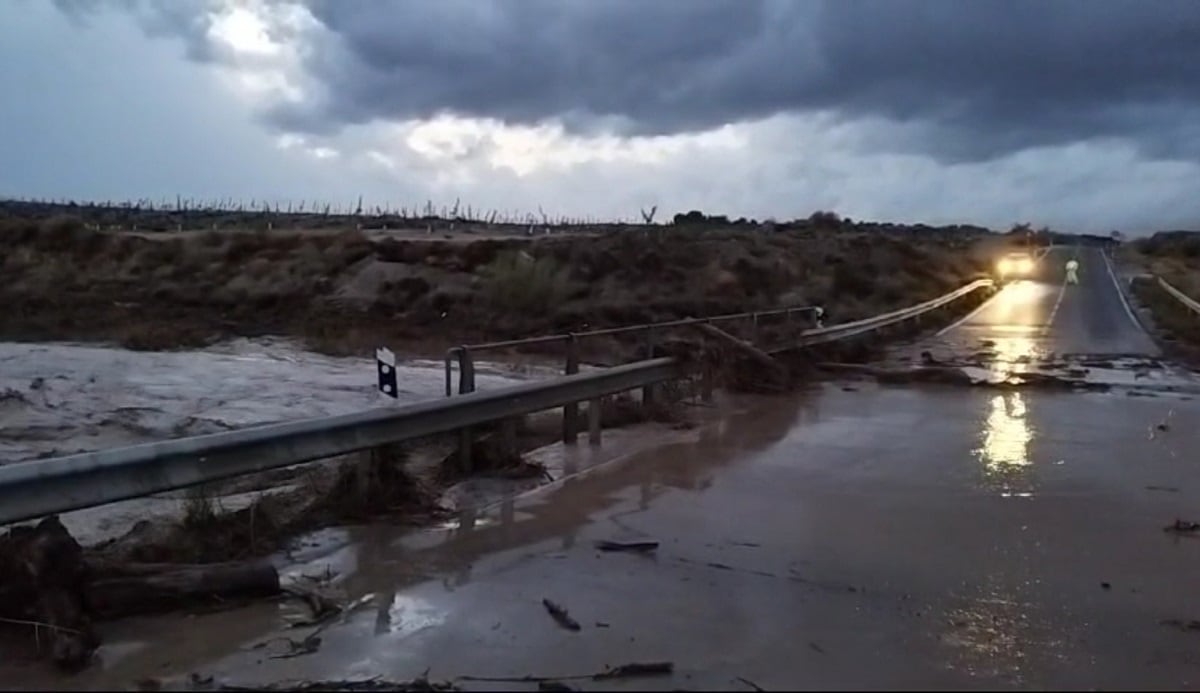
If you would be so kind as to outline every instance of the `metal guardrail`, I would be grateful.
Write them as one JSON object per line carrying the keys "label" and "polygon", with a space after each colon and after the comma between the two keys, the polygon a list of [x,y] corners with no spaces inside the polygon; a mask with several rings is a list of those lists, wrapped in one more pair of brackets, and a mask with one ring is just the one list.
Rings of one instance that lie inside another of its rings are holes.
{"label": "metal guardrail", "polygon": [[274,469],[523,415],[663,382],[678,376],[676,361],[664,358],[634,363],[605,370],[456,397],[346,415],[253,427],[234,431],[0,466],[0,525]]}
{"label": "metal guardrail", "polygon": [[799,337],[795,346],[800,347],[826,343],[876,330],[918,317],[924,314],[942,307],[978,290],[993,286],[995,282],[991,279],[980,279],[943,296],[919,304],[880,315],[852,322],[805,331]]}
{"label": "metal guardrail", "polygon": [[[460,431],[460,456],[469,464],[471,427],[559,407],[564,407],[563,439],[572,443],[577,435],[578,403],[589,400],[589,424],[594,442],[600,442],[599,398],[644,387],[644,402],[650,403],[654,385],[682,376],[681,365],[671,358],[651,359],[579,375],[577,352],[569,348],[565,377],[403,406],[295,422],[257,426],[234,431],[0,466],[0,525],[17,522],[332,457],[430,435]],[[830,327],[805,330],[794,346],[802,346],[840,339],[915,318],[993,283],[989,280],[979,280],[937,299],[875,317]],[[714,319],[690,319],[670,323],[677,326],[710,322]],[[576,344],[577,335],[567,336],[568,344]]]}
{"label": "metal guardrail", "polygon": [[1200,314],[1200,303],[1191,298],[1173,286],[1162,278],[1156,276],[1158,284],[1169,294],[1194,313]]}
{"label": "metal guardrail", "polygon": [[568,348],[568,366],[565,373],[577,372],[577,363],[574,371],[570,368],[570,360],[579,358],[572,354],[581,339],[642,333],[645,337],[645,357],[650,358],[653,353],[653,339],[657,331],[704,323],[716,325],[732,322],[749,321],[752,332],[757,330],[759,323],[763,318],[780,317],[788,321],[797,315],[822,315],[824,310],[819,306],[793,306],[779,309],[727,314],[698,318],[689,318],[580,332],[557,334],[454,347],[448,350],[445,356],[445,393],[447,397],[454,395],[453,378],[453,367],[456,361],[459,366],[460,379],[458,393],[463,394],[475,391],[474,372],[474,354],[518,347],[562,343]]}
{"label": "metal guardrail", "polygon": [[[756,333],[761,318],[782,315],[789,319],[796,314],[820,314],[824,310],[817,306],[803,306],[775,310],[721,315],[705,318],[688,318],[657,323],[537,337],[454,347],[447,351],[445,358],[445,392],[447,397],[454,395],[453,372],[457,362],[459,375],[458,394],[467,394],[475,391],[474,357],[478,352],[523,346],[557,343],[564,343],[567,347],[565,374],[578,373],[578,342],[581,338],[645,332],[647,341],[645,351],[647,358],[653,353],[653,337],[656,331],[672,328],[706,323],[716,325],[724,322],[751,321],[751,330]],[[776,353],[789,349],[825,343],[858,335],[911,319],[951,303],[972,292],[995,285],[992,279],[980,279],[945,295],[919,304],[877,316],[847,323],[802,331],[793,344],[772,350]]]}

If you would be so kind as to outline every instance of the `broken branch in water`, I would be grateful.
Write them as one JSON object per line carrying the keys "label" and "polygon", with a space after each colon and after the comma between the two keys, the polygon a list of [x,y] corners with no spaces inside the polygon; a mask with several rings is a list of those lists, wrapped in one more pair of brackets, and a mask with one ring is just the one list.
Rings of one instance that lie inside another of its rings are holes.
{"label": "broken branch in water", "polygon": [[548,612],[560,626],[572,631],[581,631],[581,626],[577,621],[570,616],[566,609],[552,601],[545,598],[541,601]]}
{"label": "broken branch in water", "polygon": [[592,674],[561,676],[538,676],[530,675],[513,677],[460,676],[457,680],[479,682],[504,683],[534,683],[587,680],[600,681],[625,678],[671,675],[674,670],[673,662],[651,662],[649,663],[630,663],[614,667],[610,667],[601,672]]}
{"label": "broken branch in water", "polygon": [[1181,534],[1191,534],[1200,531],[1200,523],[1178,519],[1175,519],[1174,523],[1164,528],[1165,532]]}
{"label": "broken branch in water", "polygon": [[596,548],[601,551],[608,552],[626,551],[631,552],[648,552],[656,550],[659,546],[659,542],[655,541],[637,541],[623,542],[602,540],[596,542]]}

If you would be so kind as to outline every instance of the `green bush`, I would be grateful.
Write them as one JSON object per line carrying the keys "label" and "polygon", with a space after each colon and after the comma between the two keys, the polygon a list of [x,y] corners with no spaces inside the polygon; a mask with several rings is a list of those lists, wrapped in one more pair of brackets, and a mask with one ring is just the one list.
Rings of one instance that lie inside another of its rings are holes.
{"label": "green bush", "polygon": [[567,300],[573,291],[569,270],[550,257],[533,258],[525,253],[517,251],[509,251],[500,254],[493,260],[481,268],[486,296],[497,308],[515,311],[544,311],[556,306]]}

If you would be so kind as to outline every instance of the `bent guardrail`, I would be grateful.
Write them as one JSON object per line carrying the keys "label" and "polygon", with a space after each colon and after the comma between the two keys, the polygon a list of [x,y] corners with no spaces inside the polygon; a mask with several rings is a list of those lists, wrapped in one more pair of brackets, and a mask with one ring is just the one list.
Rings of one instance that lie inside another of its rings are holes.
{"label": "bent guardrail", "polygon": [[795,347],[810,346],[855,336],[919,317],[929,312],[945,306],[969,294],[984,288],[992,287],[995,282],[991,279],[980,279],[945,295],[910,307],[856,321],[806,331],[799,336]]}
{"label": "bent guardrail", "polygon": [[[645,332],[646,342],[645,353],[648,358],[653,352],[653,339],[655,332],[672,328],[706,323],[716,325],[725,322],[750,321],[751,332],[755,333],[762,318],[782,315],[789,319],[797,314],[810,314],[819,318],[825,313],[820,306],[804,306],[773,310],[722,315],[705,318],[688,318],[651,324],[510,340],[474,345],[464,345],[450,348],[445,355],[445,393],[447,397],[454,395],[453,370],[457,363],[459,373],[458,394],[475,392],[475,355],[481,352],[515,347],[559,343],[566,344],[566,366],[564,372],[568,374],[578,372],[578,343],[581,338]],[[947,305],[975,291],[994,286],[993,279],[980,279],[942,296],[919,304],[869,318],[827,327],[821,326],[802,331],[794,343],[773,350],[773,353],[843,339],[886,327],[915,318]]]}
{"label": "bent guardrail", "polygon": [[[453,347],[445,354],[445,392],[448,397],[454,394],[452,371],[455,363],[459,364],[460,379],[458,393],[463,394],[475,391],[474,376],[474,355],[483,352],[523,347],[561,343],[567,347],[567,359],[577,358],[575,347],[582,339],[643,333],[645,341],[645,358],[652,357],[654,334],[663,330],[705,323],[716,325],[733,322],[748,322],[752,332],[757,331],[760,321],[765,318],[782,317],[785,321],[799,315],[812,315],[818,323],[824,312],[823,307],[806,305],[759,311],[744,312],[697,318],[688,318],[579,332],[556,334]],[[575,372],[568,365],[567,374]]]}

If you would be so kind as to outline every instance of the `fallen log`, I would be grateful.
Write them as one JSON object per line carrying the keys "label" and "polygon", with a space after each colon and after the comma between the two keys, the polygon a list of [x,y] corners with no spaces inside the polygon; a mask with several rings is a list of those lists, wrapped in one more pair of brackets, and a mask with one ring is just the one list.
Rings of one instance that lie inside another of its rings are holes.
{"label": "fallen log", "polygon": [[170,610],[220,600],[276,595],[281,591],[276,569],[267,561],[192,565],[121,563],[91,560],[54,515],[34,525],[15,526],[0,537],[0,625],[32,629],[32,638],[58,667],[72,671],[86,666],[100,642],[92,621]]}
{"label": "fallen log", "polygon": [[34,525],[14,526],[0,540],[0,618],[10,623],[33,628],[37,643],[48,642],[50,658],[64,670],[77,670],[86,665],[99,643],[84,597],[89,572],[80,547],[56,516],[51,516]]}
{"label": "fallen log", "polygon": [[87,596],[93,613],[97,618],[109,619],[149,613],[157,613],[221,600],[273,596],[280,593],[279,574],[270,562],[263,560],[199,565],[137,564],[122,566],[95,566],[93,579],[87,586]]}
{"label": "fallen log", "polygon": [[692,326],[706,335],[730,345],[759,364],[786,377],[787,370],[783,365],[771,356],[754,345],[710,324],[704,323],[697,323]]}

